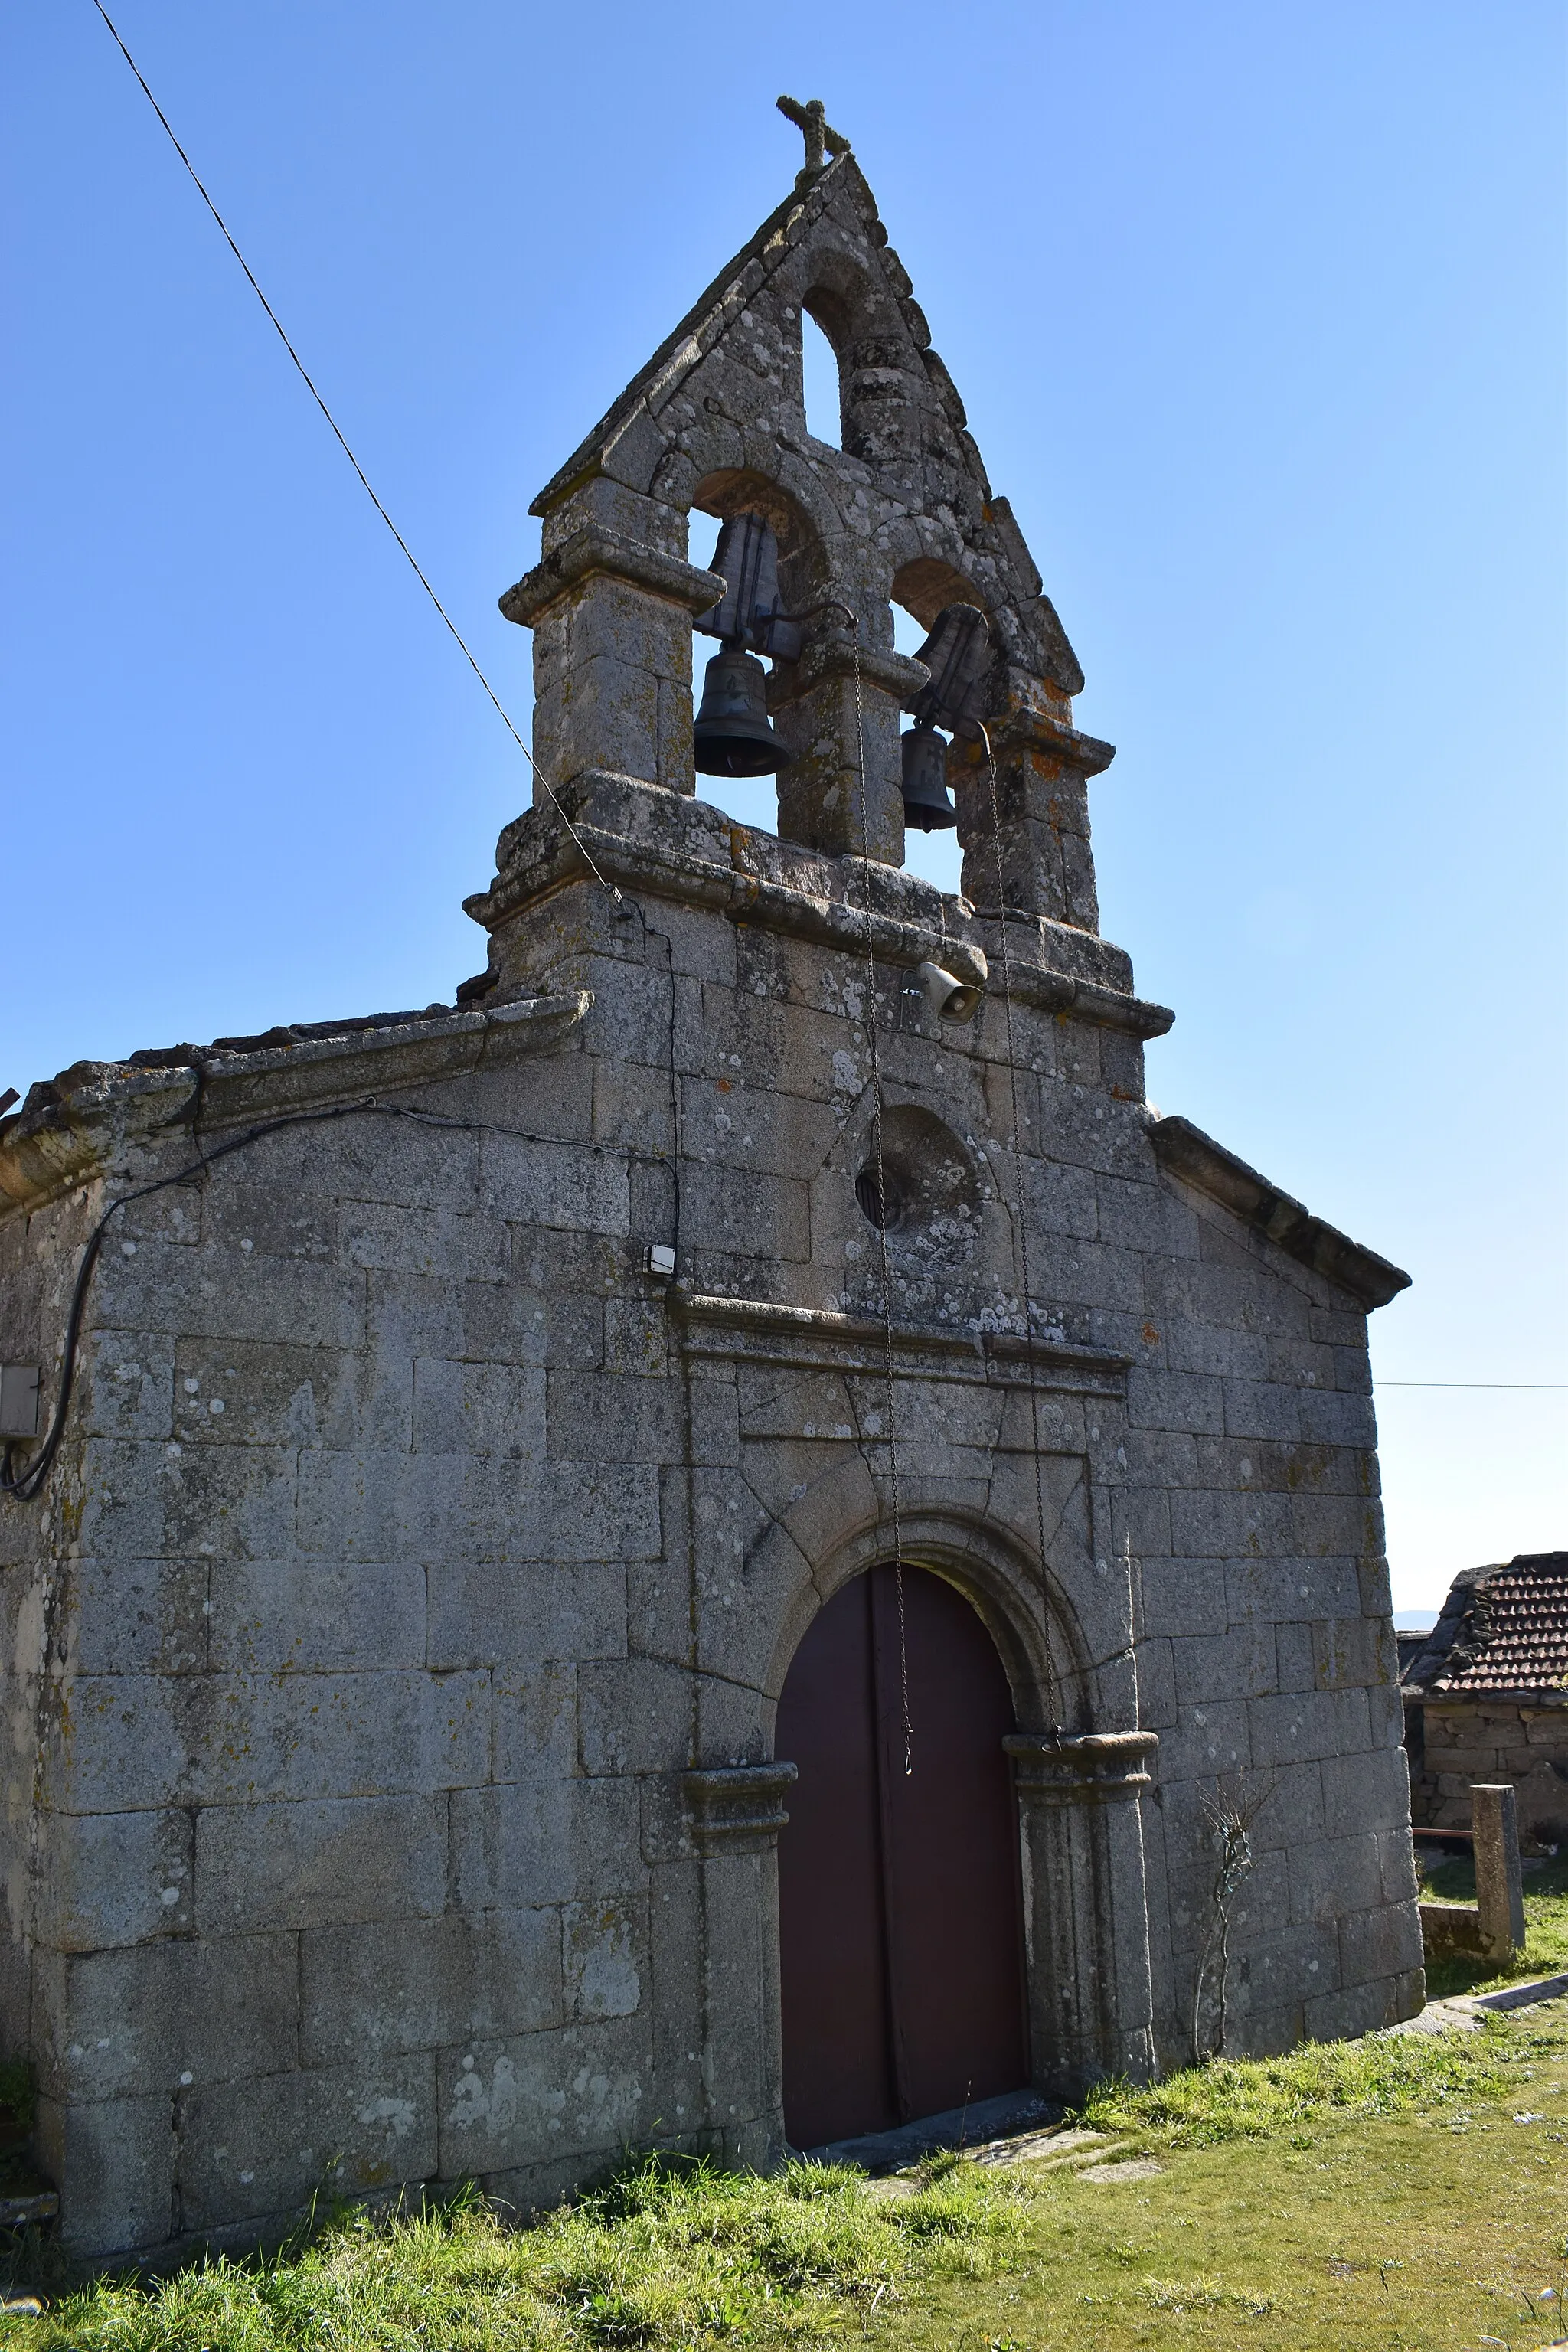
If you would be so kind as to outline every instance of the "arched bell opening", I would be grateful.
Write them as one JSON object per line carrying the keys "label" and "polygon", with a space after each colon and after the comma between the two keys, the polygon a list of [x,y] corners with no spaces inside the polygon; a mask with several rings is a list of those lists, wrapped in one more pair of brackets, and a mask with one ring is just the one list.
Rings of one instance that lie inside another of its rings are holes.
{"label": "arched bell opening", "polygon": [[777,833],[779,776],[796,758],[794,748],[773,723],[772,707],[781,669],[795,663],[802,647],[802,627],[789,616],[819,607],[826,589],[821,536],[797,502],[772,478],[751,468],[728,468],[704,476],[692,490],[688,559],[727,578],[728,594],[712,614],[697,616],[693,673],[694,753],[699,794],[751,826]]}
{"label": "arched bell opening", "polygon": [[881,1559],[852,1577],[818,1610],[792,1658],[777,1706],[775,1751],[797,1768],[779,1849],[782,2054],[785,2137],[799,2148],[857,2137],[1025,2088],[1030,2074],[1022,1872],[1011,1766],[1005,1742],[1017,1728],[1009,1675],[983,1619],[959,1587],[929,1568]]}
{"label": "arched bell opening", "polygon": [[801,391],[807,432],[812,438],[838,452],[843,448],[842,374],[838,354],[827,331],[814,314],[808,299],[799,313],[801,341]]}
{"label": "arched bell opening", "polygon": [[989,677],[994,652],[985,599],[966,576],[939,559],[922,555],[902,565],[892,583],[894,644],[900,653],[934,665],[932,691],[907,710],[899,749],[905,827],[905,863],[909,869],[956,894],[962,887],[962,856],[957,836],[958,811],[949,771],[949,747],[989,698]]}

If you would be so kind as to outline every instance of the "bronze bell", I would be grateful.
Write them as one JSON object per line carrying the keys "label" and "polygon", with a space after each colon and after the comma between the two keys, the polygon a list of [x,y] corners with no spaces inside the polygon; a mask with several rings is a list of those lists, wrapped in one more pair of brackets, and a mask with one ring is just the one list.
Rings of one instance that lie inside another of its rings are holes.
{"label": "bronze bell", "polygon": [[954,827],[957,821],[955,809],[949,799],[946,785],[947,744],[932,727],[923,722],[902,735],[902,792],[905,824],[925,832]]}
{"label": "bronze bell", "polygon": [[727,644],[709,660],[702,696],[694,726],[693,742],[696,770],[704,774],[731,778],[753,777],[776,772],[789,763],[793,756],[775,737],[766,709],[766,674],[761,662],[738,645]]}

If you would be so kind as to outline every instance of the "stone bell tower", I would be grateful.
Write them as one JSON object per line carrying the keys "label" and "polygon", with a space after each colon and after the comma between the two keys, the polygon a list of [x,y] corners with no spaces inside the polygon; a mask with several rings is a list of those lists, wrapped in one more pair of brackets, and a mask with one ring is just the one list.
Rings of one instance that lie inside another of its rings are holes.
{"label": "stone bell tower", "polygon": [[[831,162],[808,159],[793,193],[717,278],[533,503],[543,528],[542,562],[501,599],[503,613],[534,630],[535,752],[558,791],[605,772],[692,793],[691,621],[722,593],[720,581],[687,562],[688,514],[762,514],[777,532],[783,599],[789,612],[812,613],[797,658],[775,661],[767,700],[791,760],[779,782],[779,836],[812,850],[902,864],[899,715],[918,695],[924,673],[893,649],[891,604],[900,604],[927,627],[954,600],[981,608],[989,620],[994,657],[982,704],[997,765],[995,800],[978,745],[959,746],[951,762],[967,898],[1094,934],[1097,915],[1085,786],[1113,753],[1070,723],[1083,677],[1005,499],[993,492],[958,394],[858,165],[841,141]],[[802,383],[802,316],[823,328],[839,361],[843,450],[815,441],[806,426]]]}
{"label": "stone bell tower", "polygon": [[[797,183],[542,493],[542,559],[501,601],[533,635],[539,785],[468,909],[489,938],[487,967],[441,1004],[74,1063],[0,1123],[0,2052],[34,2068],[39,2150],[71,2249],[95,2257],[279,2235],[316,2192],[476,2179],[520,2210],[553,2200],[651,2142],[751,2163],[994,2095],[1059,2098],[1217,2046],[1262,2051],[1384,2025],[1421,2005],[1421,1967],[1365,1323],[1407,1280],[1188,1124],[1147,1105],[1142,1048],[1172,1024],[1098,929],[1085,787],[1111,752],[1071,724],[1079,670],[850,153],[816,108],[787,105],[808,138]],[[742,591],[687,552],[693,508],[765,549],[771,670],[725,648],[765,704],[745,722],[780,772],[777,834],[734,821],[696,791],[692,630]],[[904,809],[932,814],[944,764],[964,857],[963,896],[902,868]],[[1256,1864],[1215,1981],[1214,1821],[1243,1806]],[[801,398],[805,317],[838,353],[843,448],[812,438]],[[812,1906],[829,1884],[858,1904],[859,2008],[843,2000],[844,1920]],[[927,625],[929,666],[894,651],[893,603]],[[904,712],[928,796],[906,793]]]}

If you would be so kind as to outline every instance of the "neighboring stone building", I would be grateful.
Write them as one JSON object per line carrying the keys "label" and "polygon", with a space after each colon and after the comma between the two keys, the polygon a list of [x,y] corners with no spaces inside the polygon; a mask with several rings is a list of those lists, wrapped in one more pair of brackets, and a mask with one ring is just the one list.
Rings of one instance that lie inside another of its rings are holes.
{"label": "neighboring stone building", "polygon": [[[326,2177],[347,2189],[476,2176],[526,2206],[652,2138],[771,2161],[808,2021],[813,1839],[858,1822],[886,1858],[918,1793],[952,1870],[988,1869],[994,2001],[1025,2005],[987,2046],[976,2095],[1015,2067],[1048,2092],[1184,2059],[1215,1864],[1205,1797],[1268,1791],[1232,1932],[1232,2034],[1255,2051],[1384,2025],[1420,2007],[1422,1977],[1366,1346],[1366,1315],[1406,1280],[1144,1096],[1142,1045],[1171,1024],[1098,929],[1086,785],[1112,752],[1071,724],[1080,672],[851,156],[814,163],[542,495],[543,560],[503,601],[534,633],[537,757],[554,788],[501,835],[496,878],[467,908],[489,938],[489,967],[447,1005],[73,1066],[0,1124],[5,1356],[43,1366],[42,1443],[13,1446],[0,1514],[6,1746],[4,2046],[31,2055],[68,2243],[96,2253],[272,2230]],[[768,519],[803,646],[767,689],[787,746],[775,837],[694,797],[690,624],[725,585],[687,559],[690,510]],[[963,898],[903,872],[899,721],[927,674],[893,650],[893,601],[928,625],[954,601],[987,614],[989,740],[953,745]],[[865,1990],[896,2042],[927,1942],[972,1925],[903,1844],[912,1875],[868,1896]],[[843,451],[807,436],[799,359],[803,311],[822,322],[842,365]],[[863,1762],[836,1793],[804,1751],[840,1728],[799,1661],[830,1681],[849,1662]],[[951,2040],[928,2074],[877,2044],[864,2116],[944,2095],[965,2052]],[[982,994],[968,1026],[939,1017],[931,963]],[[801,1753],[774,1755],[781,1696]]]}
{"label": "neighboring stone building", "polygon": [[1559,1551],[1467,1570],[1456,1578],[1436,1624],[1403,1664],[1402,1681],[1414,1819],[1424,1827],[1469,1828],[1470,1789],[1473,1784],[1511,1782],[1515,1788],[1521,1843],[1528,1850],[1568,1848],[1568,1552]]}

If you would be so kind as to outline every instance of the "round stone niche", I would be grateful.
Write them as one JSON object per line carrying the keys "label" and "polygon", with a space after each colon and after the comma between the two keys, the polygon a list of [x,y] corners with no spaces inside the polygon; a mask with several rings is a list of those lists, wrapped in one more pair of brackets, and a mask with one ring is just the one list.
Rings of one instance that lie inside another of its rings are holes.
{"label": "round stone niche", "polygon": [[873,1227],[885,1232],[890,1254],[933,1266],[952,1266],[969,1257],[977,1238],[982,1187],[972,1159],[958,1136],[935,1115],[920,1106],[905,1105],[885,1109],[880,1127],[880,1153],[875,1127],[863,1143],[854,1190],[863,1215]]}

